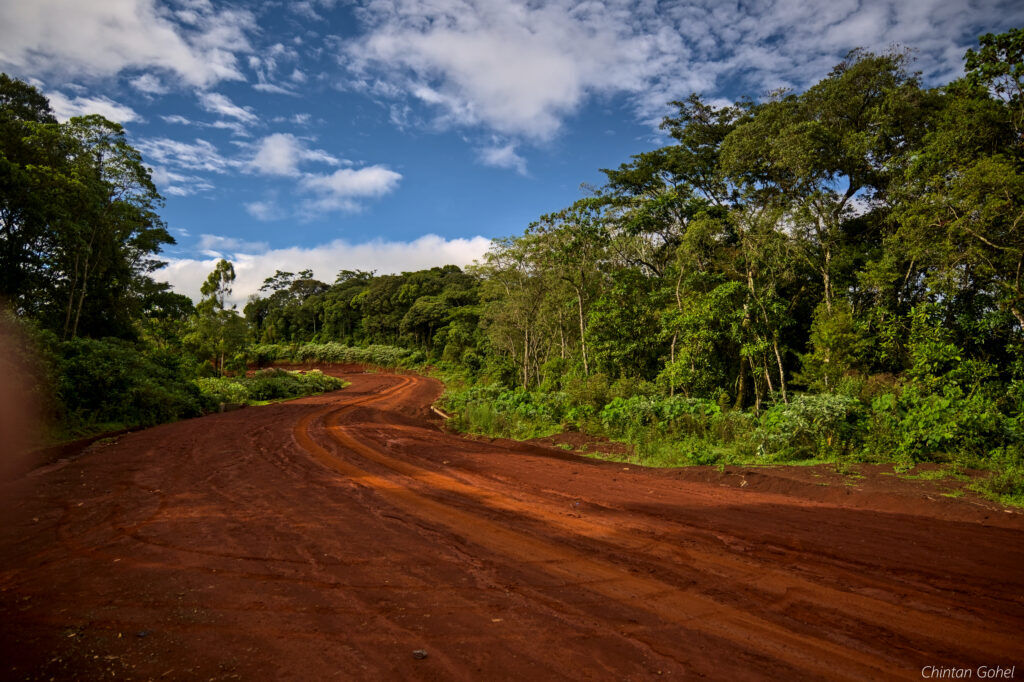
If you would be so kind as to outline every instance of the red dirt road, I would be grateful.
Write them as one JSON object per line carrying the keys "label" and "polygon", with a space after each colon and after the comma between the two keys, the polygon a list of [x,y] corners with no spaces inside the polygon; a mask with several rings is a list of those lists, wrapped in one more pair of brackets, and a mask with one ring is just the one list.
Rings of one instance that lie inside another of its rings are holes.
{"label": "red dirt road", "polygon": [[0,492],[7,499],[0,537],[0,677],[7,679],[554,679],[921,679],[921,667],[1016,666],[1017,678],[1024,678],[1024,516],[959,501],[849,492],[843,486],[781,492],[696,480],[685,471],[652,470],[587,460],[533,445],[465,439],[443,432],[427,407],[441,390],[437,382],[419,377],[353,372],[349,388],[333,394],[171,424],[127,435],[113,444],[95,446],[78,458],[41,468]]}

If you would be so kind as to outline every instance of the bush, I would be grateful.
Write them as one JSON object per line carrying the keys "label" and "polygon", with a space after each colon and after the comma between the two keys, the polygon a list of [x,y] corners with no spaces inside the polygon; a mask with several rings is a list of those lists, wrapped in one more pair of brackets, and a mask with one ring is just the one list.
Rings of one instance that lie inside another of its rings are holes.
{"label": "bush", "polygon": [[974,459],[984,458],[991,448],[1007,440],[1006,420],[994,403],[980,392],[965,395],[958,386],[946,385],[942,393],[930,393],[920,383],[912,382],[900,394],[890,393],[878,396],[872,402],[867,439],[867,451],[877,458],[889,460],[893,459],[911,465],[918,462],[947,458]]}
{"label": "bush", "polygon": [[822,393],[814,395],[798,395],[788,404],[776,404],[764,413],[757,428],[752,437],[759,457],[774,461],[781,461],[812,458],[818,456],[844,456],[859,447],[861,430],[859,424],[863,411],[862,404],[854,398],[834,393]]}
{"label": "bush", "polygon": [[244,384],[232,378],[224,377],[202,377],[194,380],[201,394],[213,403],[246,403],[249,399],[249,394]]}
{"label": "bush", "polygon": [[113,426],[147,426],[201,414],[210,404],[191,380],[191,370],[180,355],[117,339],[78,339],[57,343],[53,350],[56,366],[56,395],[59,402],[62,420],[69,431],[75,433]]}
{"label": "bush", "polygon": [[619,435],[635,434],[639,429],[650,428],[663,435],[678,434],[694,434],[702,436],[707,434],[712,417],[720,413],[721,409],[716,403],[710,400],[678,396],[659,399],[640,395],[636,395],[629,398],[617,397],[603,407],[600,413],[601,422],[609,432]]}
{"label": "bush", "polygon": [[412,351],[404,348],[382,345],[372,345],[365,347],[354,347],[335,342],[326,343],[310,343],[295,347],[291,346],[271,344],[262,344],[253,346],[249,349],[248,356],[250,362],[263,366],[276,362],[354,364],[369,364],[387,367],[416,366],[426,362],[427,356],[421,351]]}
{"label": "bush", "polygon": [[206,378],[195,379],[195,383],[204,396],[214,403],[241,403],[292,398],[339,389],[347,385],[343,380],[325,375],[317,370],[301,373],[272,368],[256,372],[253,376]]}
{"label": "bush", "polygon": [[1024,505],[1024,446],[1016,444],[1009,447],[998,448],[991,453],[989,462],[993,472],[991,477],[980,486],[981,492],[985,493],[1002,501],[1019,505]]}
{"label": "bush", "polygon": [[507,389],[497,384],[474,386],[460,390],[448,390],[442,398],[442,405],[454,415],[453,425],[456,429],[493,436],[520,438],[529,438],[549,435],[560,430],[567,411],[567,396],[561,392],[548,394],[527,391],[521,388]]}

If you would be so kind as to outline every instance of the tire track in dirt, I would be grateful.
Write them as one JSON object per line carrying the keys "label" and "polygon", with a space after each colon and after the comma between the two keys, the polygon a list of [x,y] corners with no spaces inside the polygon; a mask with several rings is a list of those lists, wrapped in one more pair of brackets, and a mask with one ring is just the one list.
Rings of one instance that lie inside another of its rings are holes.
{"label": "tire track in dirt", "polygon": [[[728,582],[734,591],[742,588],[757,596],[773,596],[772,611],[761,615],[772,618],[783,627],[801,625],[779,615],[788,609],[805,609],[809,606],[830,614],[833,621],[848,623],[843,638],[857,639],[864,650],[878,649],[878,653],[893,661],[893,650],[906,654],[971,647],[987,657],[1011,656],[1019,648],[1019,638],[1005,633],[1014,631],[1014,619],[990,613],[984,620],[970,613],[961,613],[955,600],[940,598],[919,606],[903,603],[898,611],[892,601],[816,583],[791,571],[777,568],[777,562],[754,561],[731,552],[714,551],[715,543],[680,545],[678,536],[671,542],[653,536],[639,520],[621,516],[609,520],[589,520],[577,514],[554,513],[549,500],[528,495],[522,487],[495,486],[495,481],[477,477],[471,484],[464,476],[437,472],[412,464],[409,457],[387,455],[388,447],[358,439],[364,423],[344,424],[348,408],[330,412],[325,422],[329,432],[348,449],[398,475],[403,485],[416,487],[421,493],[476,514],[483,508],[515,514],[514,525],[523,530],[525,520],[535,521],[542,532],[553,527],[565,534],[556,541],[563,546],[582,536],[592,543],[582,549],[592,551],[595,544],[623,564],[622,557],[658,565],[674,585],[691,581],[695,570],[704,581]],[[695,533],[722,540],[718,532],[686,527],[690,541]],[[399,425],[391,430],[408,431],[413,428]],[[722,543],[727,547],[737,541],[728,538]],[[406,443],[402,455],[414,449]],[[865,641],[864,632],[872,633],[871,641]],[[687,573],[680,575],[678,568],[684,567]]]}
{"label": "tire track in dirt", "polygon": [[[358,406],[384,402],[400,393],[415,381],[405,376],[395,386],[373,396],[306,416],[295,426],[295,440],[321,463],[375,490],[389,502],[429,522],[440,525],[480,547],[527,566],[537,567],[572,586],[580,586],[623,604],[644,609],[685,628],[726,640],[765,656],[782,659],[806,672],[821,676],[835,676],[838,669],[849,679],[881,678],[892,674],[892,661],[849,649],[820,638],[800,635],[695,592],[652,578],[633,575],[619,566],[589,557],[567,548],[509,528],[461,508],[449,506],[415,491],[391,477],[376,475],[329,451],[310,434],[313,422],[326,419],[329,435],[343,448],[436,490],[454,492],[490,508],[529,514],[528,508],[493,494],[482,494],[472,487],[397,460],[360,441],[339,425],[339,417]],[[567,531],[602,536],[605,529],[557,520]],[[547,524],[556,521],[553,516],[534,514]],[[1005,651],[1005,642],[995,641],[992,648]],[[635,546],[626,546],[627,551],[641,549]],[[994,639],[1003,639],[993,632]]]}
{"label": "tire track in dirt", "polygon": [[[22,521],[0,528],[0,614],[7,624],[0,641],[0,678],[93,679],[111,675],[103,660],[125,661],[120,678],[315,679],[650,679],[659,673],[720,679],[919,679],[921,664],[1019,664],[1024,611],[1021,528],[1013,519],[946,521],[926,509],[886,503],[884,514],[792,494],[743,491],[678,479],[681,474],[586,460],[535,445],[465,439],[439,431],[427,408],[440,384],[422,377],[359,373],[353,368],[339,372],[354,383],[346,391],[169,425],[127,436],[32,478],[34,487],[17,496]],[[427,648],[429,659],[412,660],[413,648]],[[141,629],[155,634],[121,638]]]}
{"label": "tire track in dirt", "polygon": [[[332,435],[345,447],[403,477],[405,486],[418,484],[421,492],[436,499],[443,493],[453,493],[457,498],[445,495],[443,501],[447,504],[454,502],[471,513],[479,507],[513,513],[519,518],[532,520],[564,532],[563,544],[573,537],[582,537],[605,546],[603,553],[613,552],[664,565],[665,560],[689,568],[700,565],[700,572],[736,586],[743,585],[754,590],[778,595],[777,609],[798,602],[814,603],[846,618],[866,624],[884,622],[887,633],[897,628],[904,639],[910,632],[933,648],[938,644],[945,647],[961,645],[969,641],[988,655],[999,656],[1015,650],[1018,643],[1016,637],[1005,635],[989,623],[974,622],[965,623],[943,614],[911,610],[905,613],[894,611],[891,602],[830,588],[762,563],[741,560],[729,554],[694,547],[682,548],[676,543],[622,533],[610,523],[550,512],[548,505],[524,502],[524,495],[507,496],[498,491],[475,486],[448,475],[433,472],[387,454],[379,447],[371,447],[360,441],[338,419],[345,412],[336,410],[328,416],[326,423]],[[639,532],[644,528],[638,523],[626,529]],[[685,581],[687,577],[676,574],[676,583]],[[941,643],[935,640],[934,633],[941,633]]]}

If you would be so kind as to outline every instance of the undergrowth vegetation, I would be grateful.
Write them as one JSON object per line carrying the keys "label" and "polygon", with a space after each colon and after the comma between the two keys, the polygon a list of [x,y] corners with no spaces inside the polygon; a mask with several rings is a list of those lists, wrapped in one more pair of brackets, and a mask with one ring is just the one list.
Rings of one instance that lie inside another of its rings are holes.
{"label": "undergrowth vegetation", "polygon": [[144,349],[139,344],[116,339],[97,339],[77,338],[69,341],[53,343],[47,347],[51,358],[53,388],[52,399],[48,406],[60,428],[58,435],[68,437],[121,428],[152,425],[199,415],[214,407],[191,380],[192,367],[183,361],[180,355],[154,348]]}
{"label": "undergrowth vegetation", "polygon": [[350,346],[335,342],[288,345],[282,344],[259,344],[248,347],[247,359],[260,367],[277,362],[292,363],[318,363],[374,365],[384,367],[414,366],[426,361],[426,355],[422,352],[394,346],[372,344],[365,347]]}
{"label": "undergrowth vegetation", "polygon": [[[923,395],[921,386],[912,382],[877,396],[864,389],[867,382],[847,381],[843,391],[797,395],[787,403],[780,402],[758,413],[720,405],[715,400],[646,394],[642,385],[632,387],[637,393],[621,395],[621,385],[591,395],[584,390],[547,392],[468,383],[449,373],[449,384],[440,404],[453,415],[451,426],[457,430],[496,437],[528,439],[576,429],[634,446],[634,462],[649,466],[785,464],[815,461],[834,464],[840,472],[856,462],[882,463],[894,462],[898,470],[908,470],[921,463],[937,462],[951,465],[954,470],[987,469],[992,474],[974,484],[976,491],[1009,503],[1024,504],[1024,428],[1020,418],[1003,415],[994,402],[979,398],[979,394]],[[599,377],[592,385],[607,386]]]}
{"label": "undergrowth vegetation", "polygon": [[199,378],[194,381],[203,397],[215,403],[232,403],[243,404],[292,398],[340,389],[349,384],[343,380],[323,374],[320,370],[300,371],[288,371],[276,368],[269,368],[258,371],[251,375]]}

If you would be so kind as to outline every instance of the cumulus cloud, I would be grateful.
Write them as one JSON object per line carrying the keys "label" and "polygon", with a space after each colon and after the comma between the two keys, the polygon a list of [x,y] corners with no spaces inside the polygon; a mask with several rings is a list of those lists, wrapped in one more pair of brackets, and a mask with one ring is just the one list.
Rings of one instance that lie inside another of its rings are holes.
{"label": "cumulus cloud", "polygon": [[639,118],[653,122],[667,112],[666,102],[695,91],[713,96],[758,95],[778,87],[804,87],[823,75],[849,50],[859,46],[882,52],[898,43],[917,50],[918,66],[930,80],[944,80],[958,72],[963,53],[981,31],[1018,25],[1024,20],[1024,5],[1008,0],[915,0],[837,0],[825,4],[811,0],[755,0],[751,2],[615,0],[580,2],[573,0],[377,0],[356,11],[367,30],[359,39],[340,44],[341,56],[351,75],[350,86],[379,96],[406,97],[425,103],[438,112],[434,124],[486,127],[503,134],[543,141],[558,132],[565,119],[591,97],[622,93],[631,98]]}
{"label": "cumulus cloud", "polygon": [[265,175],[294,177],[300,175],[299,166],[301,162],[312,162],[339,165],[341,161],[324,150],[310,148],[299,138],[289,133],[276,133],[265,137],[257,145],[255,154],[245,167],[250,171]]}
{"label": "cumulus cloud", "polygon": [[304,139],[288,133],[276,133],[265,137],[255,144],[241,144],[244,150],[234,155],[225,155],[211,142],[197,137],[192,143],[164,137],[137,140],[135,145],[154,169],[154,180],[162,192],[182,196],[212,189],[212,183],[194,173],[210,173],[222,175],[237,171],[293,179],[297,199],[291,203],[295,209],[290,211],[275,201],[264,199],[245,204],[246,211],[255,218],[265,221],[280,219],[292,213],[307,218],[333,211],[357,212],[362,206],[361,200],[379,197],[394,191],[403,176],[381,164],[358,168],[344,167],[330,173],[304,172],[302,164],[315,163],[331,166],[351,166],[351,162],[340,159],[324,150],[310,147]]}
{"label": "cumulus cloud", "polygon": [[308,213],[321,213],[335,211],[357,211],[361,205],[357,200],[361,198],[378,197],[389,193],[397,188],[402,176],[383,165],[376,165],[356,169],[342,168],[329,175],[308,174],[299,181],[300,188],[312,194],[314,198],[304,203],[304,211]]}
{"label": "cumulus cloud", "polygon": [[244,78],[237,66],[237,54],[251,52],[249,36],[256,28],[255,17],[250,11],[234,8],[218,9],[208,2],[175,3],[169,7],[154,0],[115,0],[104,2],[84,2],[80,0],[33,0],[0,3],[0,65],[17,72],[44,75],[109,77],[134,69],[157,69],[173,74],[177,80],[194,87],[208,87],[222,80]]}
{"label": "cumulus cloud", "polygon": [[498,145],[482,148],[479,152],[481,162],[490,166],[515,170],[519,175],[527,176],[526,159],[516,153],[514,144],[510,143],[505,145]]}
{"label": "cumulus cloud", "polygon": [[141,120],[141,118],[131,107],[120,104],[104,96],[87,97],[83,96],[70,97],[59,91],[45,93],[58,120],[65,121],[75,116],[90,114],[99,114],[110,120],[121,123],[126,123]]}
{"label": "cumulus cloud", "polygon": [[338,0],[293,0],[286,5],[293,12],[305,18],[317,21],[324,20],[323,16],[317,12],[317,9],[324,10],[331,10]]}
{"label": "cumulus cloud", "polygon": [[359,243],[340,240],[309,248],[295,247],[280,249],[247,249],[243,243],[229,246],[232,240],[204,234],[205,244],[212,247],[206,259],[168,259],[168,265],[154,274],[156,278],[170,282],[175,290],[198,300],[199,288],[220,257],[225,257],[233,262],[236,273],[231,302],[241,305],[249,295],[257,292],[263,281],[279,269],[293,272],[312,267],[315,277],[332,283],[336,273],[343,269],[375,270],[381,274],[415,270],[448,264],[464,266],[483,257],[491,242],[483,237],[447,239],[430,234],[409,242],[377,240]]}

